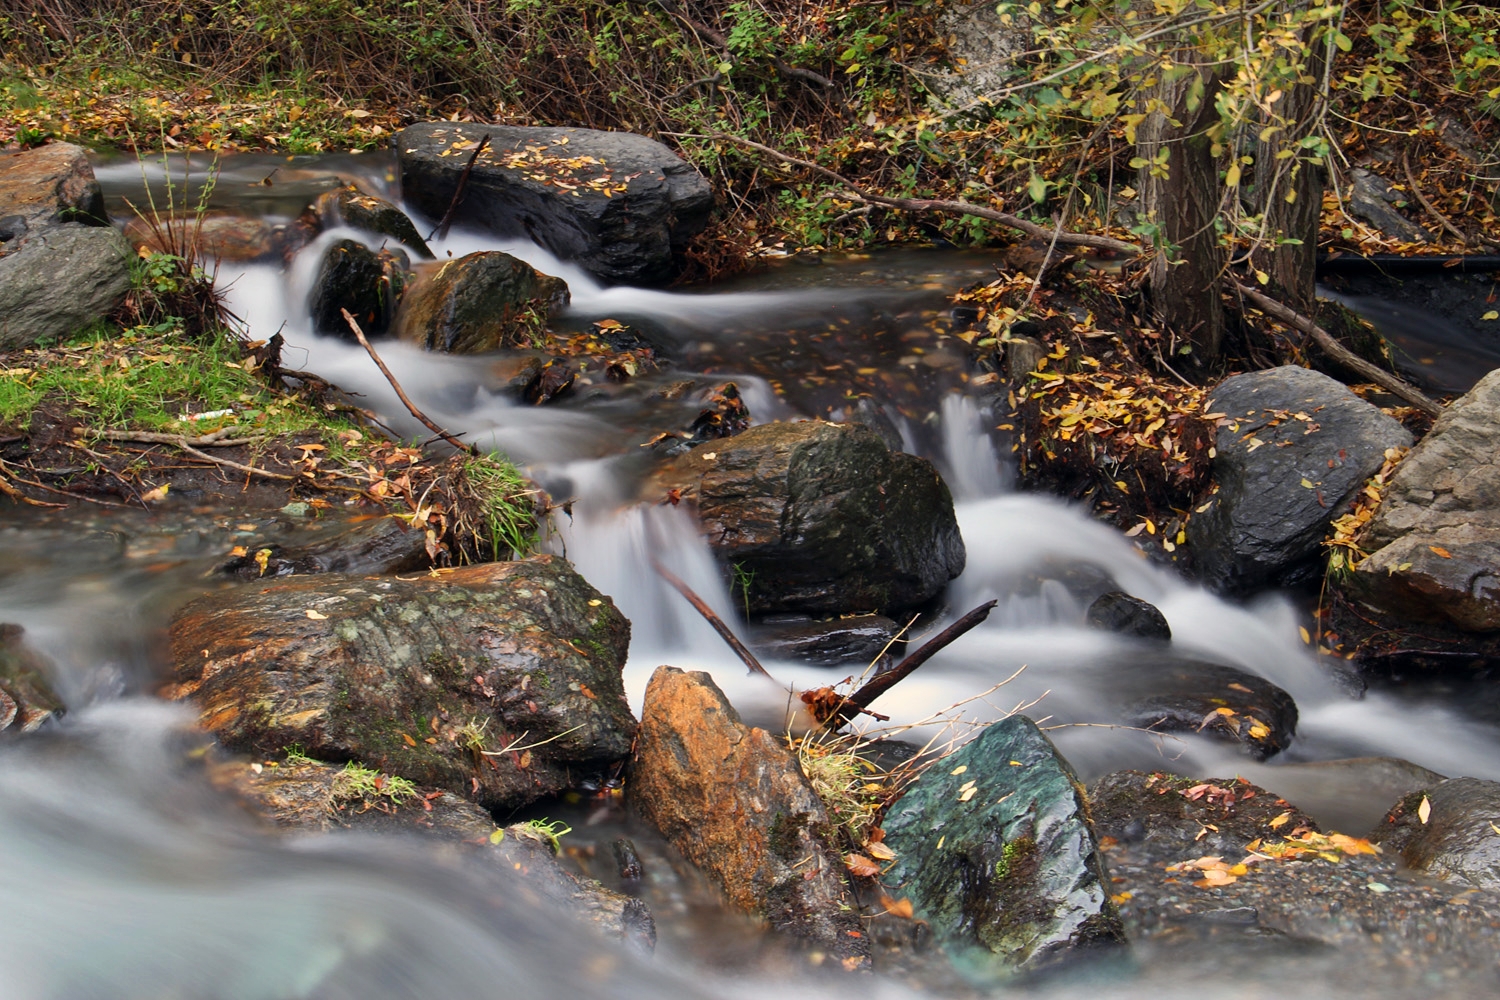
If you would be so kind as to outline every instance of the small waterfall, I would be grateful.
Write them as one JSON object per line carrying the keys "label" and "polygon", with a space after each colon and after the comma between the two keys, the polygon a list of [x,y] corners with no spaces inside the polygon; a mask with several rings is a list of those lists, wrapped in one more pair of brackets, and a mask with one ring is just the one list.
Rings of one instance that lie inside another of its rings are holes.
{"label": "small waterfall", "polygon": [[943,397],[941,405],[942,463],[948,484],[956,502],[975,501],[998,495],[1006,488],[1006,472],[1010,463],[1001,461],[997,455],[989,431],[990,418],[970,395],[951,393]]}

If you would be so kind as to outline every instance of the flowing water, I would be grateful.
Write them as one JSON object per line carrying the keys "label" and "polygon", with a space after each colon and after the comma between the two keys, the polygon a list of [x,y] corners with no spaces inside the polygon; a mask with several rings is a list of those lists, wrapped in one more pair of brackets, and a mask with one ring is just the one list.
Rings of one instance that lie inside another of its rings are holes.
{"label": "flowing water", "polygon": [[[646,567],[658,557],[732,622],[734,605],[686,509],[638,502],[644,441],[692,421],[694,403],[666,404],[650,390],[669,381],[738,384],[755,421],[844,414],[850,388],[871,396],[910,450],[934,460],[954,491],[969,564],[927,632],[983,600],[1001,600],[988,622],[950,647],[874,705],[919,738],[987,722],[1021,706],[1040,719],[1085,779],[1123,767],[1166,768],[1193,775],[1244,775],[1333,818],[1349,797],[1336,778],[1312,777],[1300,763],[1370,755],[1396,755],[1446,774],[1500,778],[1498,730],[1435,696],[1350,693],[1298,637],[1307,610],[1281,594],[1227,603],[1151,563],[1120,533],[1053,499],[1008,492],[1007,447],[969,383],[964,344],[947,331],[945,296],[994,272],[984,255],[931,251],[782,263],[762,275],[713,288],[675,291],[605,288],[541,251],[457,230],[433,247],[439,256],[502,248],[568,280],[574,299],[564,324],[611,318],[635,324],[666,344],[676,366],[609,392],[584,388],[546,407],[523,406],[504,394],[486,358],[437,356],[389,341],[379,348],[416,404],[441,424],[512,456],[557,497],[577,500],[548,540],[632,620],[626,687],[635,709],[658,663],[709,671],[748,718],[782,727],[792,689],[822,686],[845,675],[794,663],[768,663],[777,683],[748,677],[704,621]],[[277,526],[275,517],[238,521],[187,511],[16,516],[0,532],[0,621],[24,625],[29,641],[56,664],[55,682],[74,710],[54,731],[0,747],[0,886],[2,997],[60,997],[736,996],[764,993],[763,972],[731,978],[700,949],[675,948],[694,928],[664,933],[664,948],[650,965],[560,931],[547,915],[507,908],[504,885],[487,886],[399,842],[341,836],[271,839],[196,777],[184,714],[148,696],[164,667],[163,627],[173,608],[204,589],[203,572],[228,546]],[[1295,744],[1272,764],[1257,764],[1206,738],[1169,738],[1115,727],[1105,675],[1137,668],[1140,650],[1128,639],[1086,628],[1076,580],[1107,580],[1163,610],[1180,653],[1261,674],[1293,694],[1302,715]],[[354,392],[401,432],[423,436],[360,347],[311,334],[304,302],[322,245],[349,232],[323,234],[289,268],[224,266],[232,306],[258,338],[282,330],[287,366],[313,371]],[[296,161],[248,156],[225,163],[213,197],[241,209],[289,218],[336,173],[388,191],[390,161],[368,157]],[[100,166],[113,209],[142,200],[142,168],[134,162]],[[1147,969],[1114,974],[1113,993],[1203,991]],[[805,980],[801,992],[837,997],[851,987]],[[902,995],[904,986],[859,983],[860,996]],[[1237,985],[1221,982],[1211,993],[1239,996]]]}

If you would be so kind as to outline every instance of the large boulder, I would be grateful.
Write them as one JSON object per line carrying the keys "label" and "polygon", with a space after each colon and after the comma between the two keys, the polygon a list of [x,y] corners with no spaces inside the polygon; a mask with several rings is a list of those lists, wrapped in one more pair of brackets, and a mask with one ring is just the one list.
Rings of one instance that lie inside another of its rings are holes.
{"label": "large boulder", "polygon": [[265,755],[299,744],[308,755],[331,761],[356,760],[407,779],[472,796],[487,808],[514,808],[558,791],[626,757],[635,728],[620,681],[630,628],[621,614],[559,557],[540,556],[522,561],[479,565],[410,580],[397,577],[360,578],[331,574],[289,579],[211,595],[188,604],[173,620],[169,634],[176,673],[163,692],[168,699],[193,699],[204,727],[229,749]]}
{"label": "large boulder", "polygon": [[937,596],[964,568],[965,554],[948,488],[928,461],[889,449],[876,433],[863,425],[810,421],[760,425],[727,440],[707,442],[678,458],[659,476],[658,485],[695,505],[706,538],[748,602],[750,614],[786,611],[826,614],[898,611],[917,607]]}
{"label": "large boulder", "polygon": [[119,231],[71,222],[32,228],[0,245],[0,350],[15,349],[43,340],[64,338],[106,316],[121,304],[131,285],[131,247]]}
{"label": "large boulder", "polygon": [[423,270],[405,291],[393,326],[398,336],[428,349],[453,353],[472,353],[541,345],[550,313],[569,304],[569,288],[561,279],[541,274],[525,262],[499,251],[472,253]]}
{"label": "large boulder", "polygon": [[834,823],[783,740],[763,729],[747,727],[708,674],[662,666],[653,675],[644,697],[641,726],[628,787],[632,803],[680,852],[719,883],[730,902],[746,912],[761,916],[774,928],[821,946],[851,969],[868,965],[869,948],[849,888],[844,882]]}
{"label": "large boulder", "polygon": [[[108,225],[101,189],[83,148],[69,143],[52,143],[28,150],[0,152],[0,221],[8,229],[39,229],[61,222],[74,221],[94,226]],[[17,227],[16,217],[24,224]]]}
{"label": "large boulder", "polygon": [[567,128],[528,128],[432,122],[410,126],[395,137],[401,168],[403,198],[417,210],[435,219],[448,212],[476,145],[487,134],[490,143],[475,161],[464,185],[457,221],[501,236],[530,238],[565,260],[574,261],[601,280],[614,283],[661,284],[676,276],[673,258],[706,224],[713,205],[712,188],[702,176],[663,145],[635,134]]}
{"label": "large boulder", "polygon": [[929,925],[934,938],[963,973],[982,982],[1053,962],[1078,949],[1123,941],[1123,930],[1110,897],[1109,880],[1089,818],[1084,791],[1072,769],[1030,719],[1014,715],[989,727],[977,738],[926,771],[892,807],[884,820],[885,845],[897,855],[893,867],[881,878],[893,896],[910,898],[916,917]]}
{"label": "large boulder", "polygon": [[354,336],[342,313],[347,309],[367,336],[374,336],[388,331],[395,313],[400,287],[391,259],[354,240],[342,239],[331,244],[324,251],[309,299],[309,308],[314,331],[323,335],[353,340]]}
{"label": "large boulder", "polygon": [[1445,780],[1407,795],[1397,802],[1372,834],[1370,838],[1399,853],[1409,868],[1480,889],[1500,890],[1500,810],[1500,782],[1465,777]]}
{"label": "large boulder", "polygon": [[1331,521],[1345,512],[1358,490],[1381,467],[1388,449],[1410,446],[1413,438],[1400,424],[1326,375],[1291,365],[1227,378],[1208,398],[1207,411],[1220,414],[1212,471],[1216,491],[1189,519],[1187,532],[1198,570],[1205,581],[1224,592],[1243,592],[1269,585],[1293,584],[1314,576],[1320,569],[1317,557]]}
{"label": "large boulder", "polygon": [[1500,631],[1500,369],[1487,374],[1471,391],[1450,405],[1425,438],[1403,460],[1385,489],[1382,502],[1360,543],[1371,555],[1360,563],[1352,583],[1362,599],[1404,618],[1450,625],[1469,632]]}

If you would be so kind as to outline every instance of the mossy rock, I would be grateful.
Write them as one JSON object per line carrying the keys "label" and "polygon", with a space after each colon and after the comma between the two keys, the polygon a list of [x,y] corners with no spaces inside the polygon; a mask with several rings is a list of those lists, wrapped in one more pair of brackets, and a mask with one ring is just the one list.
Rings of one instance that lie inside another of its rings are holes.
{"label": "mossy rock", "polygon": [[430,350],[464,354],[540,345],[544,341],[548,315],[570,302],[568,287],[561,279],[541,274],[523,261],[497,250],[470,254],[423,271],[406,291],[394,326],[400,337]]}

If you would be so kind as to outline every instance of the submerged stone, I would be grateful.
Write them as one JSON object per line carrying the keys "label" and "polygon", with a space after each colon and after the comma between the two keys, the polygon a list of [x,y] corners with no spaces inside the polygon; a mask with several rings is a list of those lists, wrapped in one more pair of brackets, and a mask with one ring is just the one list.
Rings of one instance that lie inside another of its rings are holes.
{"label": "submerged stone", "polygon": [[521,561],[478,565],[413,579],[325,574],[255,584],[201,598],[178,612],[169,630],[176,675],[162,692],[168,699],[193,699],[203,724],[227,749],[270,755],[296,743],[310,756],[331,761],[358,760],[376,769],[471,797],[487,808],[513,808],[561,791],[621,760],[628,754],[635,726],[620,680],[630,632],[628,622],[563,559],[542,555]]}
{"label": "submerged stone", "polygon": [[925,772],[891,809],[884,820],[885,844],[898,855],[894,867],[881,879],[893,896],[911,898],[917,918],[929,923],[934,938],[961,972],[976,981],[990,981],[1052,962],[1075,950],[1124,941],[1121,922],[1109,895],[1105,865],[1090,823],[1083,790],[1070,766],[1029,718],[1012,716],[987,728],[981,735]]}
{"label": "submerged stone", "polygon": [[1371,835],[1371,840],[1398,851],[1407,867],[1444,879],[1486,890],[1500,890],[1500,821],[1500,782],[1465,777],[1445,780],[1402,797]]}
{"label": "submerged stone", "polygon": [[345,185],[321,195],[316,204],[317,213],[327,229],[341,223],[357,229],[392,238],[424,259],[431,260],[434,256],[412,222],[399,207],[385,199],[363,193],[351,185]]}
{"label": "submerged stone", "polygon": [[41,658],[24,644],[22,626],[0,622],[0,733],[33,732],[48,721],[61,717],[65,712],[64,704],[52,688],[45,675],[45,666]]}

